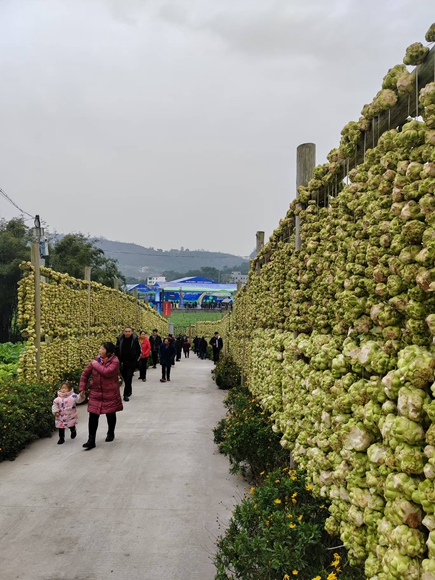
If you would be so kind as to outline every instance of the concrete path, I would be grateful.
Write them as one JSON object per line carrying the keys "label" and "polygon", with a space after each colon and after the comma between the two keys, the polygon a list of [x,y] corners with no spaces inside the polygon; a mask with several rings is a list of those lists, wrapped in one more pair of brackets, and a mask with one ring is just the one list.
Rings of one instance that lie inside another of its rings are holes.
{"label": "concrete path", "polygon": [[173,369],[170,383],[160,383],[160,369],[148,369],[147,383],[142,383],[135,377],[132,397],[118,417],[115,442],[105,443],[106,419],[101,416],[96,448],[86,452],[81,446],[87,439],[87,406],[79,408],[78,437],[74,440],[67,438],[64,445],[57,445],[57,433],[50,439],[38,440],[25,449],[14,462],[0,463],[0,580],[213,580],[215,571],[212,561],[216,536],[222,533],[217,518],[226,526],[233,506],[243,495],[245,482],[228,474],[229,461],[217,452],[211,430],[224,414],[223,399],[226,393],[218,389],[211,378],[212,362],[200,360],[192,353],[190,359],[182,359]]}

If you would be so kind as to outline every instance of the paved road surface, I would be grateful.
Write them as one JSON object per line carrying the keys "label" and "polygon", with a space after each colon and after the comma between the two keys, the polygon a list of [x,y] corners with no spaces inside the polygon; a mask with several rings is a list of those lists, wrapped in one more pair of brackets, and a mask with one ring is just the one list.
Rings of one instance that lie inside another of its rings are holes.
{"label": "paved road surface", "polygon": [[132,397],[118,417],[115,442],[104,442],[106,430],[105,416],[101,417],[96,448],[86,452],[81,446],[87,439],[87,416],[86,405],[79,408],[78,437],[74,440],[67,438],[64,445],[57,445],[57,436],[32,443],[15,461],[0,463],[0,580],[214,580],[214,568],[211,558],[219,531],[217,518],[227,524],[232,507],[244,493],[244,482],[228,474],[228,460],[216,451],[211,430],[224,413],[222,401],[226,393],[219,390],[211,379],[212,362],[200,360],[193,355],[177,363],[170,383],[160,384],[160,370],[149,369],[146,384],[134,379]]}

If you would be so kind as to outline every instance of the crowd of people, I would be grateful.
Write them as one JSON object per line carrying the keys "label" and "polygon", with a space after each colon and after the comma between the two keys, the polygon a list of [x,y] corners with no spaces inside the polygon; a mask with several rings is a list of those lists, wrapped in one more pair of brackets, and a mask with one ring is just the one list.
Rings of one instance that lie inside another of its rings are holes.
{"label": "crowd of people", "polygon": [[[91,381],[88,397],[88,440],[83,446],[87,451],[96,447],[96,437],[100,415],[106,415],[107,427],[106,442],[114,441],[117,418],[116,413],[123,410],[123,402],[129,402],[132,392],[132,382],[135,371],[139,369],[139,379],[145,383],[147,379],[147,369],[151,360],[151,368],[156,369],[159,363],[162,371],[160,382],[165,383],[171,380],[171,368],[181,359],[183,352],[185,358],[189,358],[191,347],[201,360],[206,358],[208,344],[204,336],[194,338],[192,346],[187,335],[180,334],[177,336],[170,334],[162,339],[155,328],[149,337],[147,332],[141,331],[138,336],[128,325],[117,339],[116,344],[109,341],[102,343],[97,356],[90,362],[82,373],[79,385],[79,394],[75,393],[71,382],[64,380],[52,405],[52,411],[55,417],[55,425],[59,432],[58,444],[65,443],[65,429],[69,428],[71,440],[76,437],[77,413],[77,405],[85,402],[89,381]],[[223,346],[222,339],[217,331],[210,341],[213,351],[213,359],[216,364]],[[124,385],[122,398],[120,391],[120,374]]]}

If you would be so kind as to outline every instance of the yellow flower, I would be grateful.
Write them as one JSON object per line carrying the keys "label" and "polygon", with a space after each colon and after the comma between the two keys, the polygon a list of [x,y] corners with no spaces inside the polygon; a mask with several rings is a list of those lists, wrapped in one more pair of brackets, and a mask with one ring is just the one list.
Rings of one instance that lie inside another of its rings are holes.
{"label": "yellow flower", "polygon": [[300,515],[298,518],[299,522],[300,521],[303,519],[303,515]]}
{"label": "yellow flower", "polygon": [[278,479],[274,481],[276,482],[274,483],[278,483],[281,481]]}
{"label": "yellow flower", "polygon": [[333,556],[335,560],[339,560],[339,562],[341,558],[339,554],[338,553],[334,553]]}
{"label": "yellow flower", "polygon": [[292,502],[295,503],[297,503],[297,500],[294,498],[292,498]]}
{"label": "yellow flower", "polygon": [[255,487],[251,487],[250,492],[250,494],[253,494],[255,490]]}
{"label": "yellow flower", "polygon": [[287,574],[285,574],[283,578],[283,580],[290,580],[290,576]]}
{"label": "yellow flower", "polygon": [[307,491],[311,491],[313,489],[311,485],[307,484],[309,485],[306,485],[306,489]]}
{"label": "yellow flower", "polygon": [[297,477],[295,476],[291,476],[291,480],[296,481],[297,479]]}
{"label": "yellow flower", "polygon": [[298,495],[296,491],[292,496],[292,498],[294,498]]}
{"label": "yellow flower", "polygon": [[267,527],[268,526],[270,525],[270,521],[268,520],[265,522]]}
{"label": "yellow flower", "polygon": [[311,580],[321,580],[321,577],[320,576],[316,576],[316,577]]}
{"label": "yellow flower", "polygon": [[337,577],[335,573],[333,572],[332,572],[328,575],[327,580],[337,580]]}
{"label": "yellow flower", "polygon": [[293,518],[293,515],[292,514],[288,514],[287,517],[288,518]]}
{"label": "yellow flower", "polygon": [[264,475],[265,471],[264,471],[260,473],[260,477],[262,475]]}
{"label": "yellow flower", "polygon": [[274,503],[277,504],[281,504],[282,503],[280,499],[276,499],[275,501],[274,499]]}
{"label": "yellow flower", "polygon": [[297,570],[293,570],[292,573],[293,575],[297,575],[298,573],[298,571]]}
{"label": "yellow flower", "polygon": [[296,524],[289,524],[289,528],[292,529],[296,527]]}

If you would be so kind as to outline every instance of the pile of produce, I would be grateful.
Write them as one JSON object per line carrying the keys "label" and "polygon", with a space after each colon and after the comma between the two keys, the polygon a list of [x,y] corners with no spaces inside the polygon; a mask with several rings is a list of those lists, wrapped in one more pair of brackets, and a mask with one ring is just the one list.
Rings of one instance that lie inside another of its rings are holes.
{"label": "pile of produce", "polygon": [[[407,90],[415,93],[416,71],[408,72],[403,64],[389,70],[381,90],[370,105],[365,106],[359,123],[351,122],[343,129],[340,146],[329,154],[328,163],[316,167],[312,181],[299,189],[299,196],[266,245],[253,262],[248,282],[236,296],[229,339],[231,356],[244,368],[250,390],[272,414],[276,430],[283,433],[282,445],[290,450],[299,468],[306,470],[313,492],[331,502],[327,531],[341,536],[352,563],[365,563],[366,575],[372,580],[410,579],[435,580],[435,134],[435,78],[419,88],[419,117],[384,132],[374,147],[367,147],[363,161],[355,166],[348,161],[355,158],[373,119],[393,108]],[[434,67],[435,53],[417,43],[408,48],[404,64]],[[302,251],[295,251],[295,217],[300,216]],[[343,166],[349,164],[347,184],[342,181]],[[434,26],[430,27],[428,41],[432,39]],[[324,205],[317,202],[327,192]]]}
{"label": "pile of produce", "polygon": [[[73,278],[66,274],[55,272],[47,268],[40,268],[45,281],[41,282],[41,380],[51,382],[68,377],[68,373],[75,373],[78,369],[82,369],[96,353],[102,341],[116,342],[116,338],[127,324],[138,330],[143,329],[150,332],[156,327],[161,335],[167,334],[168,325],[166,320],[144,303],[139,303],[135,298],[124,293],[95,282],[91,282],[90,307],[89,302],[88,282]],[[26,275],[19,283],[18,323],[22,328],[23,337],[27,340],[18,368],[18,377],[28,383],[36,381],[36,368],[35,349],[33,341],[35,336],[34,291],[34,272],[31,263],[25,263],[21,266]]]}

